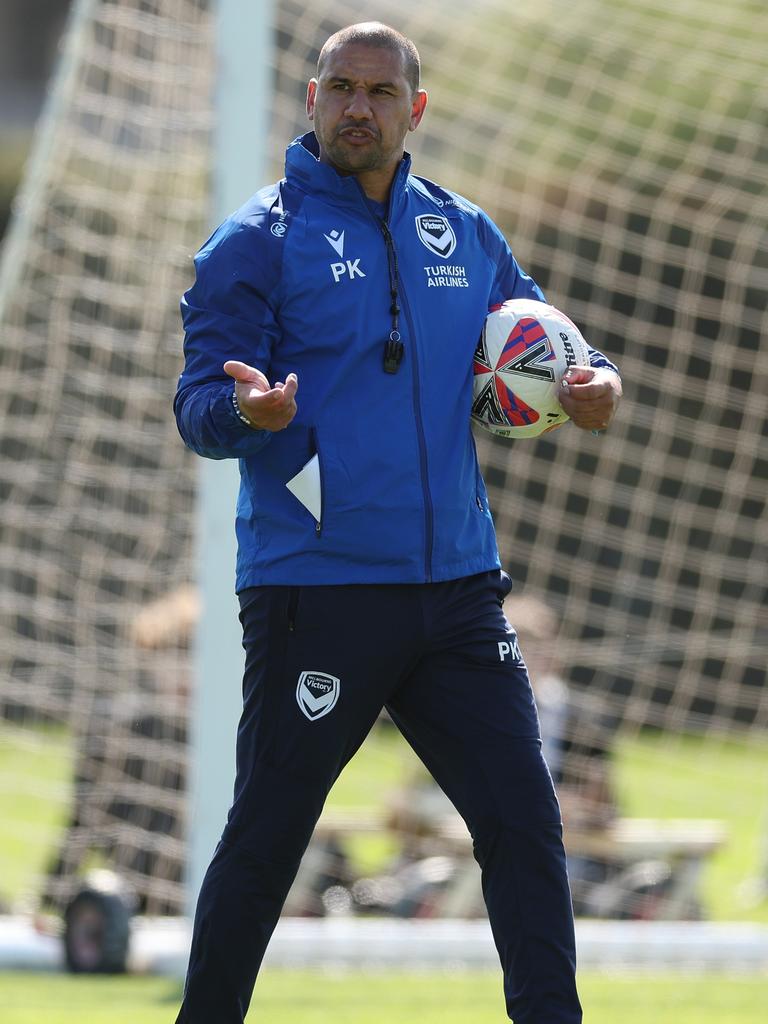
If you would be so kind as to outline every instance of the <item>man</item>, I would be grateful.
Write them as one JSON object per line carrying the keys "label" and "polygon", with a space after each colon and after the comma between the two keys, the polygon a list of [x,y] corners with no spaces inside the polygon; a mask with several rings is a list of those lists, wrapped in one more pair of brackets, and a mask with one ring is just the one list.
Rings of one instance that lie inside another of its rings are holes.
{"label": "man", "polygon": [[[384,706],[466,820],[482,870],[484,893],[503,968],[508,1013],[516,1022],[574,1022],[581,1019],[574,978],[573,930],[558,805],[541,753],[535,707],[525,669],[500,607],[509,586],[500,568],[492,521],[469,427],[473,350],[489,305],[510,297],[543,297],[515,261],[501,233],[477,206],[411,173],[403,141],[421,122],[428,97],[419,87],[419,56],[410,40],[376,22],[343,29],[325,43],[307,93],[307,114],[315,129],[288,148],[285,180],[262,190],[215,232],[196,258],[197,280],[183,301],[186,361],[174,405],[185,443],[206,458],[240,458],[237,579],[246,656],[234,802],[200,894],[180,1023],[242,1024],[265,949],[327,794]],[[572,370],[561,400],[577,427],[600,431],[610,424],[621,388],[614,366],[593,351],[591,369]],[[431,288],[430,278],[447,274],[460,284]]]}
{"label": "man", "polygon": [[508,621],[514,625],[517,640],[523,654],[536,701],[542,739],[542,751],[556,786],[566,830],[583,831],[605,828],[617,815],[616,797],[611,777],[613,740],[619,723],[600,697],[590,692],[571,692],[564,679],[559,639],[561,626],[557,613],[548,604],[531,594],[512,594],[504,600],[503,611]]}
{"label": "man", "polygon": [[560,622],[554,610],[535,596],[523,594],[507,596],[502,608],[508,621],[513,623],[535,696],[542,738],[542,750],[557,790],[564,826],[568,873],[575,913],[588,916],[596,914],[595,895],[600,893],[600,886],[608,877],[612,866],[608,857],[599,857],[584,844],[584,837],[606,829],[616,817],[618,811],[613,780],[613,747],[619,721],[595,693],[571,691],[562,676],[559,636]]}

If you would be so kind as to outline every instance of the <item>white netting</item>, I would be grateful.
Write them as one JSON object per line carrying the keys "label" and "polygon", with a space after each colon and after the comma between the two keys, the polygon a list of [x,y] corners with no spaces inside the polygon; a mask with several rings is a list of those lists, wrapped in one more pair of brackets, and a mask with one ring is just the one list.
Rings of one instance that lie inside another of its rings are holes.
{"label": "white netting", "polygon": [[3,280],[2,421],[2,649],[9,660],[1,681],[4,710],[10,719],[65,721],[75,734],[75,798],[50,889],[64,896],[95,850],[108,854],[137,884],[150,910],[177,906],[181,837],[181,784],[184,774],[188,627],[158,638],[146,622],[147,606],[189,579],[195,477],[168,410],[179,365],[177,302],[188,278],[189,258],[205,229],[209,162],[211,27],[206,3],[180,2],[81,4],[68,36],[54,102],[17,203],[15,233],[8,238]]}
{"label": "white netting", "polygon": [[[384,16],[419,45],[430,106],[419,132],[409,137],[417,172],[469,196],[487,209],[509,237],[518,258],[593,343],[622,365],[626,396],[616,424],[599,440],[568,427],[539,441],[511,443],[478,438],[505,564],[521,589],[544,598],[565,620],[558,653],[582,712],[587,688],[624,735],[639,736],[643,726],[751,742],[768,723],[765,516],[767,363],[765,349],[768,237],[764,11],[762,2],[616,0],[424,3],[390,3]],[[190,580],[195,468],[176,437],[169,404],[180,363],[177,300],[191,278],[189,256],[205,236],[214,33],[205,0],[93,0],[90,18],[69,39],[71,63],[46,130],[46,148],[33,163],[5,253],[0,387],[3,599],[2,646],[9,660],[0,682],[5,715],[23,724],[40,717],[66,722],[78,737],[76,813],[63,843],[60,892],[92,848],[108,849],[146,895],[148,909],[178,906],[184,776],[188,632],[194,596],[175,589]],[[376,3],[282,1],[276,5],[275,100],[270,152],[279,177],[284,144],[304,130],[303,94],[321,43],[335,28],[382,12]],[[696,763],[704,786],[718,773],[708,754]]]}

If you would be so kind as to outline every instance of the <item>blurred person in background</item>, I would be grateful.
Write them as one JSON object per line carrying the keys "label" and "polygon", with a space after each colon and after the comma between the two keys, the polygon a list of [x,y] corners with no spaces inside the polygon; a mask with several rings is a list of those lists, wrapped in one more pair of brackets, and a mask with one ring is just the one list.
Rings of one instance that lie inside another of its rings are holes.
{"label": "blurred person in background", "polygon": [[580,851],[576,834],[587,835],[604,830],[617,818],[618,810],[612,775],[614,739],[619,722],[600,698],[586,692],[571,689],[563,677],[563,667],[559,658],[561,626],[558,615],[548,604],[534,596],[510,594],[504,602],[504,613],[516,632],[530,676],[540,721],[543,753],[554,781],[562,813],[569,878],[575,914],[591,912],[590,892],[605,880],[610,872],[610,863],[603,858]]}
{"label": "blurred person in background", "polygon": [[559,660],[560,621],[553,608],[534,596],[510,594],[504,602],[504,613],[516,632],[528,670],[536,700],[542,736],[542,750],[556,786],[566,831],[604,828],[616,817],[617,811],[615,794],[611,776],[613,739],[618,722],[601,701],[583,692],[572,691],[563,677],[563,667]]}

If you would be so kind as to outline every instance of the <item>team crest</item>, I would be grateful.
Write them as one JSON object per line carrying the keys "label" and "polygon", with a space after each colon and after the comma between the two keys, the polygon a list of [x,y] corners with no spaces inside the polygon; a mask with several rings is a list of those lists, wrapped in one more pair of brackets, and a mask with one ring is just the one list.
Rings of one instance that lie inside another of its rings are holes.
{"label": "team crest", "polygon": [[420,240],[430,252],[445,259],[451,256],[456,247],[457,241],[453,228],[445,216],[433,214],[422,214],[415,217],[417,233]]}
{"label": "team crest", "polygon": [[323,672],[311,671],[303,671],[299,677],[296,692],[296,697],[298,705],[303,714],[311,721],[318,719],[329,713],[335,705],[338,699],[340,691],[340,680],[336,677]]}

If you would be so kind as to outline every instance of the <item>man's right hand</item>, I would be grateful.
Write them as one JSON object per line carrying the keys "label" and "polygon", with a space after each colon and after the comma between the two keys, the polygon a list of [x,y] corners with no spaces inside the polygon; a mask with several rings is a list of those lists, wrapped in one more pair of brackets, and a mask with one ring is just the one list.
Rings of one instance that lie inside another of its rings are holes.
{"label": "man's right hand", "polygon": [[261,370],[239,361],[231,360],[224,363],[223,370],[235,380],[235,392],[240,410],[249,420],[255,429],[278,431],[287,427],[294,417],[297,410],[295,396],[298,386],[297,376],[293,373],[288,374],[285,383],[277,382],[272,388]]}

